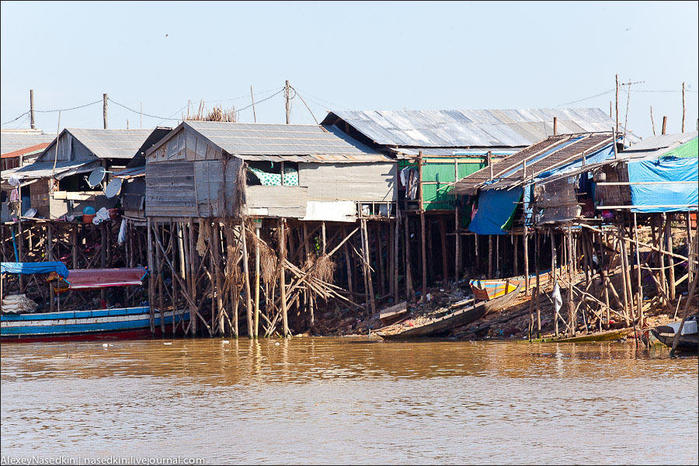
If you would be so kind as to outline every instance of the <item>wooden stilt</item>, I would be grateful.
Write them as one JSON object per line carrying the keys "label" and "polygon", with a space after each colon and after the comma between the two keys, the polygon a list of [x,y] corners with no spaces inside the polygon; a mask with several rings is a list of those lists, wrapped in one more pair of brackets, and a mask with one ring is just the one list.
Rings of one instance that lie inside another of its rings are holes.
{"label": "wooden stilt", "polygon": [[540,238],[539,231],[535,229],[535,248],[534,255],[535,259],[534,262],[536,278],[536,287],[533,298],[535,302],[536,311],[537,327],[537,338],[541,338],[541,315],[539,301],[540,285],[539,262],[539,253],[540,249],[539,246]]}
{"label": "wooden stilt", "polygon": [[410,251],[409,217],[409,216],[406,214],[404,217],[404,251],[405,277],[406,301],[412,301],[414,293],[412,275],[412,270],[410,260],[411,256]]}
{"label": "wooden stilt", "polygon": [[460,224],[459,220],[460,216],[458,202],[455,207],[454,221],[455,225],[455,245],[454,249],[455,253],[454,272],[454,280],[457,281],[460,279],[461,273],[461,264],[462,260],[461,243]]}
{"label": "wooden stilt", "polygon": [[374,296],[373,284],[370,267],[371,262],[370,257],[366,220],[362,218],[362,228],[364,232],[364,243],[365,264],[368,287],[369,297],[370,311],[372,315],[376,313],[375,299]]}
{"label": "wooden stilt", "polygon": [[379,283],[379,289],[381,293],[381,297],[386,295],[385,280],[384,281],[385,273],[384,253],[383,244],[381,230],[377,224],[374,229],[376,234],[374,235],[376,248],[375,249],[377,257],[378,267],[377,279]]}
{"label": "wooden stilt", "polygon": [[513,233],[510,233],[513,245],[514,252],[513,257],[513,273],[516,277],[519,273],[518,250],[518,244],[519,242],[516,236],[513,235]]}
{"label": "wooden stilt", "polygon": [[148,269],[149,273],[148,288],[148,298],[150,313],[150,330],[153,334],[155,330],[154,323],[154,308],[155,304],[154,297],[154,282],[156,278],[154,269],[153,250],[153,243],[151,240],[151,235],[152,223],[149,216],[147,219],[147,238],[148,260]]}
{"label": "wooden stilt", "polygon": [[280,262],[280,285],[281,307],[283,327],[283,333],[284,337],[290,336],[288,321],[288,315],[286,297],[285,263],[286,259],[286,236],[285,232],[286,226],[286,219],[280,219],[279,224]]}
{"label": "wooden stilt", "polygon": [[[675,277],[674,260],[673,256],[669,255],[668,258],[668,286],[669,284],[668,295],[670,300],[673,301],[676,299],[676,288]],[[675,251],[673,251],[673,239],[671,227],[671,221],[668,217],[665,227],[666,250],[671,253]]]}
{"label": "wooden stilt", "polygon": [[575,309],[573,305],[573,261],[572,230],[570,226],[568,226],[567,233],[567,244],[568,266],[568,284],[567,299],[569,315],[569,331],[571,336],[574,336],[576,332],[576,324],[577,320],[575,314]]}
{"label": "wooden stilt", "polygon": [[493,244],[492,235],[488,235],[488,278],[493,278]]}
{"label": "wooden stilt", "polygon": [[[54,261],[53,252],[53,229],[51,223],[47,223],[46,228],[46,234],[47,232],[46,241],[46,256],[49,261]],[[53,284],[49,282],[49,288],[50,312],[54,312],[55,308],[55,302],[54,289]]]}
{"label": "wooden stilt", "polygon": [[422,273],[422,297],[424,298],[427,292],[427,263],[425,235],[425,220],[424,211],[421,210],[419,216],[420,214],[420,221],[421,233],[420,237],[421,241],[421,251]]}
{"label": "wooden stilt", "polygon": [[495,272],[497,277],[501,277],[500,264],[500,235],[496,235],[495,238]]}
{"label": "wooden stilt", "polygon": [[393,283],[394,303],[398,303],[399,299],[399,290],[398,275],[399,265],[398,267],[399,259],[399,244],[400,240],[399,231],[400,217],[397,211],[393,224],[394,229],[393,236],[394,236],[393,243],[393,271],[391,277]]}
{"label": "wooden stilt", "polygon": [[77,270],[78,266],[78,251],[77,230],[79,225],[71,225],[71,241],[73,246],[72,249],[72,268]]}
{"label": "wooden stilt", "polygon": [[[349,248],[347,242],[343,246],[343,250],[346,269],[347,281],[348,288],[350,295],[354,295],[353,280],[353,268],[351,262],[351,257],[349,252]],[[343,226],[343,233],[346,238],[347,235],[347,228]]]}
{"label": "wooden stilt", "polygon": [[242,247],[243,261],[243,271],[246,301],[246,312],[248,336],[251,339],[255,337],[253,313],[249,267],[249,260],[247,247],[245,217],[243,216],[240,222],[240,231]]}
{"label": "wooden stilt", "polygon": [[259,246],[260,236],[260,230],[261,228],[260,223],[255,222],[255,234],[256,238],[255,245],[255,289],[254,294],[255,298],[254,307],[254,338],[258,338],[259,334],[260,297],[260,250]]}
{"label": "wooden stilt", "polygon": [[524,226],[523,239],[524,269],[525,293],[528,295],[530,291],[529,280],[529,259],[528,236],[528,228],[526,225]]}
{"label": "wooden stilt", "polygon": [[643,313],[643,297],[642,280],[640,256],[638,240],[638,236],[637,215],[635,211],[633,214],[635,247],[635,251],[637,272],[637,314],[639,321],[639,326],[642,327],[644,318]]}
{"label": "wooden stilt", "polygon": [[447,249],[447,245],[446,228],[444,216],[440,215],[439,219],[440,239],[441,244],[442,266],[442,280],[445,285],[448,281],[448,270]]}

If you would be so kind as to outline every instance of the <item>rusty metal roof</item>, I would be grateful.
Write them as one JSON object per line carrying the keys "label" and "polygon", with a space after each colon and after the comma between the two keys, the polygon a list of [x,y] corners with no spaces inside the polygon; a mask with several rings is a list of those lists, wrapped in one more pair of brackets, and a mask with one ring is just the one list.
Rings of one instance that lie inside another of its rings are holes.
{"label": "rusty metal roof", "polygon": [[590,156],[606,147],[611,145],[614,138],[611,132],[605,133],[586,133],[552,136],[536,143],[512,155],[492,164],[492,181],[491,177],[491,167],[486,167],[473,173],[458,181],[455,185],[456,194],[474,194],[479,188],[496,189],[505,189],[522,184],[550,170],[565,166],[586,156]]}
{"label": "rusty metal roof", "polygon": [[392,159],[353,139],[335,128],[326,129],[320,126],[314,125],[256,124],[205,121],[185,121],[181,125],[186,125],[228,153],[246,160],[284,161],[333,163],[391,162]]}
{"label": "rusty metal roof", "polygon": [[442,110],[358,111],[331,111],[321,123],[329,127],[344,122],[351,126],[376,144],[383,146],[459,148],[524,147],[553,135],[553,116],[557,117],[557,134],[611,131],[615,122],[600,108],[566,108],[559,109],[458,110]]}

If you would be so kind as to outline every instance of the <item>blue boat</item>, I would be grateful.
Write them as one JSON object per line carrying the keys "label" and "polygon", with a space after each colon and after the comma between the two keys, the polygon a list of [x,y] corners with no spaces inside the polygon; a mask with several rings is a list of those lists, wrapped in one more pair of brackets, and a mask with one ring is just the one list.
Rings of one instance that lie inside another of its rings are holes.
{"label": "blue boat", "polygon": [[[152,314],[149,306],[138,306],[117,308],[37,313],[27,312],[7,313],[5,308],[0,316],[0,341],[6,342],[103,340],[147,338],[160,335],[161,324],[172,326],[189,320],[189,313],[185,311],[165,311],[153,310]],[[61,262],[23,263],[11,263],[3,262],[1,271],[4,279],[5,274],[12,273],[32,274],[37,273],[47,273],[58,279],[64,290],[93,289],[120,286],[142,286],[142,281],[147,274],[144,268],[69,270]]]}

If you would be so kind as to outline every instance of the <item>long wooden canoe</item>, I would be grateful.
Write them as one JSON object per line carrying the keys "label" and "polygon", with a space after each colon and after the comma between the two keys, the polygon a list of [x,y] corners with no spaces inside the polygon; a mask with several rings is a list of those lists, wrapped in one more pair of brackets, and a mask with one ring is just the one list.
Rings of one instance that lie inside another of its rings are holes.
{"label": "long wooden canoe", "polygon": [[[491,300],[505,295],[513,291],[519,286],[521,291],[525,289],[525,277],[522,275],[498,279],[473,279],[469,281],[472,290],[475,298],[481,300]],[[546,271],[539,274],[540,286],[546,286],[551,281],[551,275],[550,271]],[[531,285],[536,283],[536,274],[530,274],[529,279]]]}
{"label": "long wooden canoe", "polygon": [[411,320],[380,329],[375,333],[386,340],[396,340],[423,337],[434,337],[446,334],[454,328],[469,324],[481,318],[506,306],[516,298],[520,287],[518,286],[511,292],[501,297],[488,301],[477,302],[473,299],[468,299],[455,304],[435,314],[435,318],[410,327]]}

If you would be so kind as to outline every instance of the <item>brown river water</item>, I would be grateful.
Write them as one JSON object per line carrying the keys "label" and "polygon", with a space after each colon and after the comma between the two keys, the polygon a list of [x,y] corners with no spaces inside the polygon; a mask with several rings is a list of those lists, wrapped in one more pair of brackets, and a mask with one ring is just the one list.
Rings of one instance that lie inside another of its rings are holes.
{"label": "brown river water", "polygon": [[636,349],[633,344],[611,343],[577,344],[538,344],[503,342],[438,342],[390,343],[358,338],[299,338],[288,341],[235,339],[164,340],[100,343],[3,344],[1,350],[1,442],[3,459],[25,457],[73,457],[201,458],[211,463],[698,463],[698,371],[696,358],[670,359],[666,348]]}

